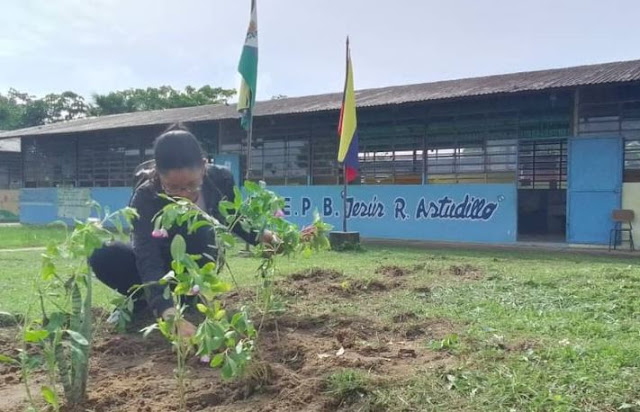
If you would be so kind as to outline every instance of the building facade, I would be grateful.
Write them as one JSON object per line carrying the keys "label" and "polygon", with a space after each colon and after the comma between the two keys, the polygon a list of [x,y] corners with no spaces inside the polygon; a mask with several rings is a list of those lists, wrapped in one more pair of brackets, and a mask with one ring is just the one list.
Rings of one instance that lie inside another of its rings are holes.
{"label": "building facade", "polygon": [[20,147],[20,143],[19,139],[7,139],[5,140],[0,140],[0,222],[17,222],[19,219],[19,192],[22,185],[22,173]]}
{"label": "building facade", "polygon": [[[350,187],[346,210],[350,228],[367,237],[462,242],[510,243],[520,241],[548,241],[606,245],[612,223],[610,213],[619,208],[640,209],[640,61],[635,61],[360,91],[357,95],[360,169],[360,179]],[[93,118],[0,134],[0,138],[22,137],[22,186],[20,197],[21,220],[27,224],[89,216],[87,202],[90,198],[112,209],[127,205],[134,166],[152,156],[152,141],[170,123],[183,120],[199,138],[212,161],[230,167],[239,181],[249,167],[252,180],[263,180],[287,201],[286,215],[295,223],[306,224],[317,211],[325,220],[339,227],[342,220],[341,171],[336,161],[339,94],[275,100],[258,104],[249,161],[246,136],[232,106],[210,106]]]}

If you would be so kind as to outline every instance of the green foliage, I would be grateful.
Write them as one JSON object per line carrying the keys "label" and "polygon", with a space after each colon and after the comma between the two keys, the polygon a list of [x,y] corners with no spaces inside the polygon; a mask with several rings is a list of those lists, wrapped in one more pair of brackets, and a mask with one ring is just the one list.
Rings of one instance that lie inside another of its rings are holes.
{"label": "green foliage", "polygon": [[[25,342],[40,345],[44,358],[44,363],[48,371],[48,383],[41,388],[41,393],[46,402],[56,410],[60,408],[56,387],[58,382],[62,385],[65,397],[69,404],[77,404],[85,398],[92,333],[92,277],[87,262],[88,257],[106,241],[113,240],[115,235],[104,227],[106,223],[121,219],[131,222],[136,213],[133,209],[127,208],[99,219],[92,218],[84,222],[77,221],[73,230],[67,236],[66,240],[59,244],[52,242],[43,254],[38,292],[42,314],[42,321],[33,321],[24,328],[23,338]],[[47,306],[55,308],[48,311]]]}
{"label": "green foliage", "polygon": [[[223,378],[229,379],[239,375],[250,360],[258,332],[250,319],[245,306],[233,315],[227,313],[218,299],[219,294],[230,291],[231,286],[221,279],[220,272],[226,263],[225,251],[234,246],[233,228],[237,225],[263,239],[262,244],[256,248],[261,261],[258,271],[263,280],[263,290],[259,296],[264,305],[263,318],[272,309],[273,297],[271,287],[276,255],[289,255],[304,250],[328,248],[326,236],[329,228],[316,217],[314,224],[301,233],[296,227],[278,216],[278,212],[284,205],[284,200],[262,186],[249,182],[245,184],[246,196],[244,201],[239,190],[235,188],[235,199],[220,203],[220,211],[227,222],[223,224],[202,211],[189,200],[164,197],[171,202],[154,218],[154,230],[169,230],[176,226],[186,226],[189,233],[204,227],[211,228],[217,240],[218,254],[216,262],[211,261],[205,264],[198,264],[202,257],[187,254],[185,239],[180,235],[174,236],[170,246],[172,258],[172,270],[159,283],[165,286],[165,297],[171,297],[176,315],[168,320],[161,319],[156,323],[144,329],[145,335],[157,329],[170,341],[176,350],[178,363],[177,375],[181,409],[185,408],[184,383],[186,372],[186,359],[192,347],[196,347],[196,355],[207,361],[212,368],[220,368]],[[195,308],[206,317],[194,335],[186,339],[179,335],[178,328],[186,308],[184,303],[187,296],[195,297],[199,301]]]}
{"label": "green foliage", "polygon": [[71,91],[66,91],[59,94],[52,93],[40,98],[10,88],[6,95],[0,94],[0,130],[10,130],[41,125],[91,116],[96,116],[152,110],[156,110],[226,103],[228,99],[235,95],[235,90],[206,85],[197,89],[189,85],[183,90],[177,90],[169,86],[164,86],[156,88],[132,89],[92,95],[93,102],[88,102],[81,96]]}
{"label": "green foliage", "polygon": [[10,89],[6,95],[0,94],[0,130],[9,130],[40,125],[85,117],[89,114],[90,105],[86,103],[83,97],[71,91],[67,91],[60,94],[49,94],[40,99],[26,93],[20,92],[14,89]]}
{"label": "green foliage", "polygon": [[169,86],[163,86],[158,88],[132,89],[112,92],[102,95],[98,94],[92,95],[95,102],[93,110],[94,115],[106,115],[141,111],[156,110],[226,103],[229,98],[235,95],[235,90],[216,88],[207,85],[197,89],[188,85],[184,90],[177,90]]}

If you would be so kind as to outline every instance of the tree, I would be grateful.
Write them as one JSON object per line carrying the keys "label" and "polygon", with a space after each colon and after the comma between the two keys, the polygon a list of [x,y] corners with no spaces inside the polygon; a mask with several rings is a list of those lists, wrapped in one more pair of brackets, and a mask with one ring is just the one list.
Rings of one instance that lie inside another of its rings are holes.
{"label": "tree", "polygon": [[169,86],[164,86],[157,88],[133,89],[111,92],[107,94],[94,94],[93,99],[95,103],[92,113],[96,115],[104,115],[152,110],[157,110],[225,103],[235,94],[235,90],[231,89],[215,88],[207,85],[197,89],[189,85],[183,90],[177,90]]}
{"label": "tree", "polygon": [[230,97],[235,96],[235,90],[231,89],[215,88],[207,85],[197,89],[189,85],[183,90],[177,90],[169,86],[163,86],[158,88],[134,89],[112,92],[101,95],[96,93],[93,97],[93,104],[86,102],[83,97],[71,91],[66,91],[60,94],[49,94],[41,98],[12,89],[5,95],[0,92],[0,130],[11,130],[82,118],[88,116],[96,116],[152,110],[156,110],[226,103]]}
{"label": "tree", "polygon": [[20,108],[7,96],[0,94],[0,130],[10,130],[19,127],[21,119],[21,115]]}
{"label": "tree", "polygon": [[90,107],[84,100],[84,98],[73,92],[67,91],[60,94],[49,94],[43,98],[39,99],[27,93],[20,92],[14,89],[10,89],[6,96],[0,94],[0,130],[9,130],[35,126],[85,117],[89,113]]}
{"label": "tree", "polygon": [[44,103],[43,107],[46,111],[45,123],[49,123],[72,120],[85,117],[90,113],[91,106],[87,104],[82,96],[70,91],[66,91],[61,94],[47,94],[42,100]]}

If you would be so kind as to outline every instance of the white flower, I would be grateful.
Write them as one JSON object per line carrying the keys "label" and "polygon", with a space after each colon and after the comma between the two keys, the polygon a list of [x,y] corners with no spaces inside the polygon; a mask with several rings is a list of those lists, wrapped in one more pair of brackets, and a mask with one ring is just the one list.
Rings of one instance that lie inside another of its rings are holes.
{"label": "white flower", "polygon": [[161,280],[165,280],[167,281],[171,279],[175,278],[175,272],[172,270],[171,270],[161,278],[163,279]]}
{"label": "white flower", "polygon": [[113,324],[117,324],[119,321],[121,314],[121,310],[119,309],[115,309],[110,315],[107,320],[107,323]]}

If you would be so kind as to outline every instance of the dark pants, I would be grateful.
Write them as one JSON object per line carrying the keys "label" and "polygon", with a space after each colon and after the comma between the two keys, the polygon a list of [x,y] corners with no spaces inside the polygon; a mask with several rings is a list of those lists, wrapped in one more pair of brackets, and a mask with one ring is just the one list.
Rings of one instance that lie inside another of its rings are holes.
{"label": "dark pants", "polygon": [[[119,242],[112,242],[105,244],[102,248],[95,250],[89,260],[89,264],[98,279],[110,288],[115,290],[121,294],[127,296],[131,294],[130,288],[135,285],[142,285],[142,281],[136,263],[136,258],[133,249],[131,245]],[[134,301],[134,313],[144,310],[148,307],[144,294],[144,290],[140,289],[133,295]],[[195,304],[198,299],[189,297],[182,301],[188,305],[190,310]],[[170,263],[167,262],[167,273],[170,269]]]}
{"label": "dark pants", "polygon": [[[142,281],[137,268],[135,255],[131,245],[119,242],[113,242],[104,245],[102,248],[95,250],[89,260],[89,264],[98,279],[106,285],[122,294],[127,296],[131,293],[130,288],[135,285],[141,285]],[[134,296],[136,311],[146,307],[146,302],[143,298],[143,291],[139,289]]]}

